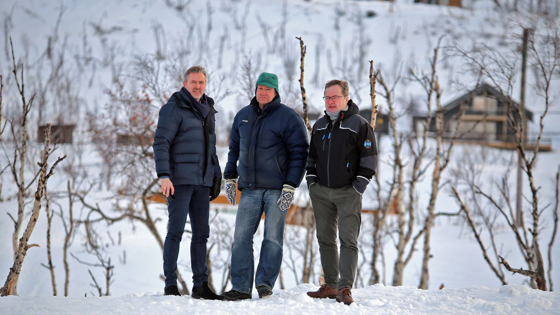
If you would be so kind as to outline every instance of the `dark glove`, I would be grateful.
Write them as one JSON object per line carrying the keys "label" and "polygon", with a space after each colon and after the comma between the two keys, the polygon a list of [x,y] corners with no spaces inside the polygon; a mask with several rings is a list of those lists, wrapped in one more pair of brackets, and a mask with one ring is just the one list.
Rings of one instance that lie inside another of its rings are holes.
{"label": "dark glove", "polygon": [[306,176],[307,186],[309,190],[311,186],[316,183],[317,179],[317,176],[315,175],[309,175],[309,174]]}
{"label": "dark glove", "polygon": [[358,176],[353,182],[352,184],[354,188],[360,195],[363,194],[369,183],[369,180],[362,176]]}
{"label": "dark glove", "polygon": [[226,186],[225,184],[226,191],[226,195],[229,203],[230,203],[235,206],[236,202],[236,179],[226,179]]}
{"label": "dark glove", "polygon": [[210,188],[210,201],[212,201],[216,199],[219,195],[221,190],[221,178],[217,177],[216,177],[213,179],[213,183],[211,187]]}
{"label": "dark glove", "polygon": [[278,199],[277,203],[281,211],[286,211],[290,206],[294,198],[295,188],[287,184],[284,184],[283,187],[280,198]]}

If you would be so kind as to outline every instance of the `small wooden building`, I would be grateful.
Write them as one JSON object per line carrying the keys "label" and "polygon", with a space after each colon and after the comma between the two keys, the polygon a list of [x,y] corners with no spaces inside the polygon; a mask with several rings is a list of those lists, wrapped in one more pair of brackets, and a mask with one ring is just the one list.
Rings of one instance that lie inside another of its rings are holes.
{"label": "small wooden building", "polygon": [[153,143],[154,138],[154,134],[155,133],[151,132],[147,134],[117,134],[117,144],[122,145],[126,145],[147,146],[151,146]]}
{"label": "small wooden building", "polygon": [[462,7],[462,0],[414,0],[415,3],[436,4],[434,5],[444,5],[458,7]]}
{"label": "small wooden building", "polygon": [[[62,144],[69,143],[69,144],[73,143],[73,132],[76,126],[75,124],[51,124],[51,137],[50,141],[54,144]],[[37,141],[41,143],[45,141],[45,137],[46,125],[39,125],[37,137]]]}
{"label": "small wooden building", "polygon": [[[512,117],[517,125],[519,121],[518,109],[520,104],[501,94],[498,90],[487,84],[482,84],[471,92],[467,93],[444,106],[444,136],[449,139],[458,131],[458,141],[478,144],[505,149],[516,149],[517,139],[514,130],[509,126],[508,115],[511,109]],[[414,131],[418,134],[422,133],[426,125],[427,116],[413,116]],[[551,151],[551,139],[542,139],[540,146],[540,151]],[[533,120],[533,114],[531,110],[524,109],[524,125]],[[435,119],[435,113],[433,113],[428,132],[433,134],[436,130]],[[526,138],[526,148],[534,147],[536,139]],[[524,131],[528,131],[525,126]]]}
{"label": "small wooden building", "polygon": [[[388,116],[387,114],[383,114],[379,111],[376,118],[376,126],[374,132],[378,135],[388,135],[389,133],[389,121]],[[371,121],[372,112],[371,109],[363,109],[365,110],[360,110],[359,114],[363,117],[369,122]]]}

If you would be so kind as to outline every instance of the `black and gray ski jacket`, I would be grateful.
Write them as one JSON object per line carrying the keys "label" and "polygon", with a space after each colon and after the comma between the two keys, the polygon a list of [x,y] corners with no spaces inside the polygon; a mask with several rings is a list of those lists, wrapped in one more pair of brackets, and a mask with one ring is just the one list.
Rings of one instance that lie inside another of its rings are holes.
{"label": "black and gray ski jacket", "polygon": [[349,99],[347,111],[341,111],[337,120],[333,122],[327,114],[314,123],[311,139],[309,154],[306,167],[307,173],[306,178],[308,186],[318,181],[321,185],[331,188],[340,188],[352,185],[358,192],[363,193],[377,169],[377,147],[373,131],[366,119],[359,115],[359,108]]}

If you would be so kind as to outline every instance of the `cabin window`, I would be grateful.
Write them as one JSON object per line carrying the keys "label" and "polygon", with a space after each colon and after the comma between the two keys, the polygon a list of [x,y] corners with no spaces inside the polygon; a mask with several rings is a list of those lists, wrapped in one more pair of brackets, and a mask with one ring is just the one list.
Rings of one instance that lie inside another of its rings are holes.
{"label": "cabin window", "polygon": [[496,99],[484,96],[476,96],[473,98],[472,105],[472,110],[475,111],[483,112],[494,113],[497,111],[497,101]]}

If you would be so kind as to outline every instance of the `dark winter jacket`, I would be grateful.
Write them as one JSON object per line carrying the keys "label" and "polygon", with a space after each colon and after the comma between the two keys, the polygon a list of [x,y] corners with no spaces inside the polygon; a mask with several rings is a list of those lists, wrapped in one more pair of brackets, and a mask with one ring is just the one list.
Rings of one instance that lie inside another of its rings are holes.
{"label": "dark winter jacket", "polygon": [[339,188],[353,185],[358,192],[363,193],[372,176],[376,173],[377,165],[377,152],[376,141],[371,126],[359,113],[359,108],[349,99],[347,111],[341,111],[338,118],[334,123],[328,115],[321,118],[314,124],[312,134],[309,155],[306,168],[307,172],[306,179],[309,185],[318,181],[321,185],[333,188]]}
{"label": "dark winter jacket", "polygon": [[[155,158],[156,170],[158,177],[169,176],[174,185],[192,185],[211,186],[214,177],[222,178],[218,159],[216,153],[215,116],[214,100],[204,94],[199,104],[184,87],[179,91],[173,94],[165,105],[160,109],[158,123],[155,135],[153,147]],[[200,112],[207,112],[206,118]],[[203,109],[209,106],[210,111]]]}
{"label": "dark winter jacket", "polygon": [[280,97],[276,96],[273,101],[266,105],[261,112],[256,98],[252,99],[251,104],[241,109],[235,116],[231,131],[228,159],[224,173],[226,179],[239,178],[238,183],[239,190],[246,189],[282,189],[284,183],[297,188],[302,181],[305,171],[305,165],[308,152],[307,130],[300,116],[292,109],[281,103]]}

